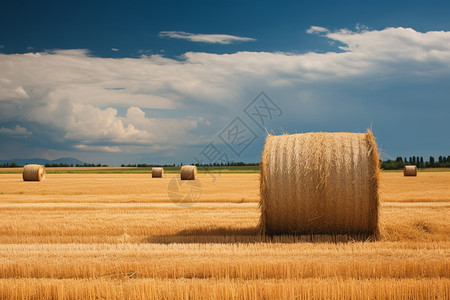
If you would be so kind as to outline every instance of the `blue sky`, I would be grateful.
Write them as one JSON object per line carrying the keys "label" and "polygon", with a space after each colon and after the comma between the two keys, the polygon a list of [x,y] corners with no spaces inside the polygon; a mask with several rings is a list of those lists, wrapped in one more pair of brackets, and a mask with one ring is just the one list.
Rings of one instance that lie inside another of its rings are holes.
{"label": "blue sky", "polygon": [[[233,161],[259,161],[266,133],[292,133],[314,131],[343,131],[362,132],[372,127],[384,157],[421,155],[426,157],[450,154],[448,130],[450,123],[450,5],[444,1],[408,1],[365,3],[361,1],[342,1],[338,2],[262,1],[249,2],[235,1],[97,1],[11,1],[3,4],[0,13],[0,135],[1,159],[36,157],[51,159],[69,156],[85,161],[115,165],[123,163],[188,163],[205,158],[203,150],[213,145]],[[244,109],[261,107],[262,100],[280,109],[266,119],[262,129]],[[231,130],[240,127],[248,133],[239,140],[226,140]],[[263,92],[269,99],[256,98]]]}

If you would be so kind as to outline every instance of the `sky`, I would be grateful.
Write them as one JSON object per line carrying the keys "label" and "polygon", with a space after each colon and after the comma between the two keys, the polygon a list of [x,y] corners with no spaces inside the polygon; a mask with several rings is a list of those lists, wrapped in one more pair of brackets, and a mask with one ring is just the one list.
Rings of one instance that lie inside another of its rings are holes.
{"label": "sky", "polygon": [[114,165],[137,163],[150,164],[241,161],[259,162],[266,134],[300,133],[314,131],[364,132],[371,127],[383,159],[416,155],[426,157],[450,154],[450,26],[450,3],[446,1],[338,1],[22,1],[3,2],[0,17],[0,159],[73,157],[86,162]]}

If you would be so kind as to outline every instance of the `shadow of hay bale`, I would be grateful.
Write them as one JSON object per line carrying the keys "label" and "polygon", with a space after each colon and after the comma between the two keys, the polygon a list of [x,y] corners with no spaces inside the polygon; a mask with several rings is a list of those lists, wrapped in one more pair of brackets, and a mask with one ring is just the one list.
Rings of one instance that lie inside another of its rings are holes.
{"label": "shadow of hay bale", "polygon": [[340,243],[363,242],[368,242],[375,241],[376,237],[372,235],[362,234],[319,234],[297,235],[261,235],[260,227],[230,228],[225,227],[203,228],[198,228],[182,230],[172,235],[152,236],[147,238],[142,242],[151,243],[170,244],[175,243],[188,244],[192,244],[196,243],[201,244],[216,244],[253,243]]}

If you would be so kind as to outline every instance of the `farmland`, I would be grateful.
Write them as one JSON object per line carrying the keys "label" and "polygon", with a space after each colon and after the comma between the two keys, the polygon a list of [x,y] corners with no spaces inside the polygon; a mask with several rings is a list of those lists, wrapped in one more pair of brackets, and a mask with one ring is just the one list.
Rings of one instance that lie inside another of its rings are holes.
{"label": "farmland", "polygon": [[344,298],[385,299],[413,298],[446,299],[450,298],[450,172],[420,172],[417,177],[406,178],[397,172],[383,172],[381,178],[381,237],[376,241],[356,236],[300,236],[262,237],[258,234],[259,210],[259,175],[255,173],[226,172],[199,174],[199,181],[180,184],[175,173],[170,173],[161,179],[151,179],[149,173],[95,173],[93,169],[81,174],[61,171],[56,173],[49,172],[44,182],[23,182],[20,173],[0,174],[0,298],[35,299],[113,299],[232,298],[309,298],[340,299]]}

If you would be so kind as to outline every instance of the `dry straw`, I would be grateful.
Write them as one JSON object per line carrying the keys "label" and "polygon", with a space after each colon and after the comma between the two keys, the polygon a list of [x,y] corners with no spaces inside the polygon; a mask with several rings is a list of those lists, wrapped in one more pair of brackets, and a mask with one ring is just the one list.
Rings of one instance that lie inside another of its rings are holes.
{"label": "dry straw", "polygon": [[197,167],[193,165],[186,165],[181,167],[181,172],[180,170],[181,176],[181,180],[195,180],[197,175]]}
{"label": "dry straw", "polygon": [[403,172],[404,176],[417,176],[417,167],[414,165],[409,165],[404,167]]}
{"label": "dry straw", "polygon": [[153,167],[152,170],[152,178],[162,178],[164,175],[164,168],[160,167]]}
{"label": "dry straw", "polygon": [[42,165],[32,164],[30,164],[23,167],[23,180],[26,181],[42,181],[45,179],[46,173],[45,167]]}
{"label": "dry straw", "polygon": [[369,129],[367,133],[327,133],[323,132],[275,136],[269,135],[266,140],[262,156],[260,168],[261,217],[260,222],[262,232],[269,235],[282,234],[310,234],[314,233],[335,234],[378,234],[378,225],[379,197],[378,193],[379,179],[379,160],[375,139],[372,133]]}

